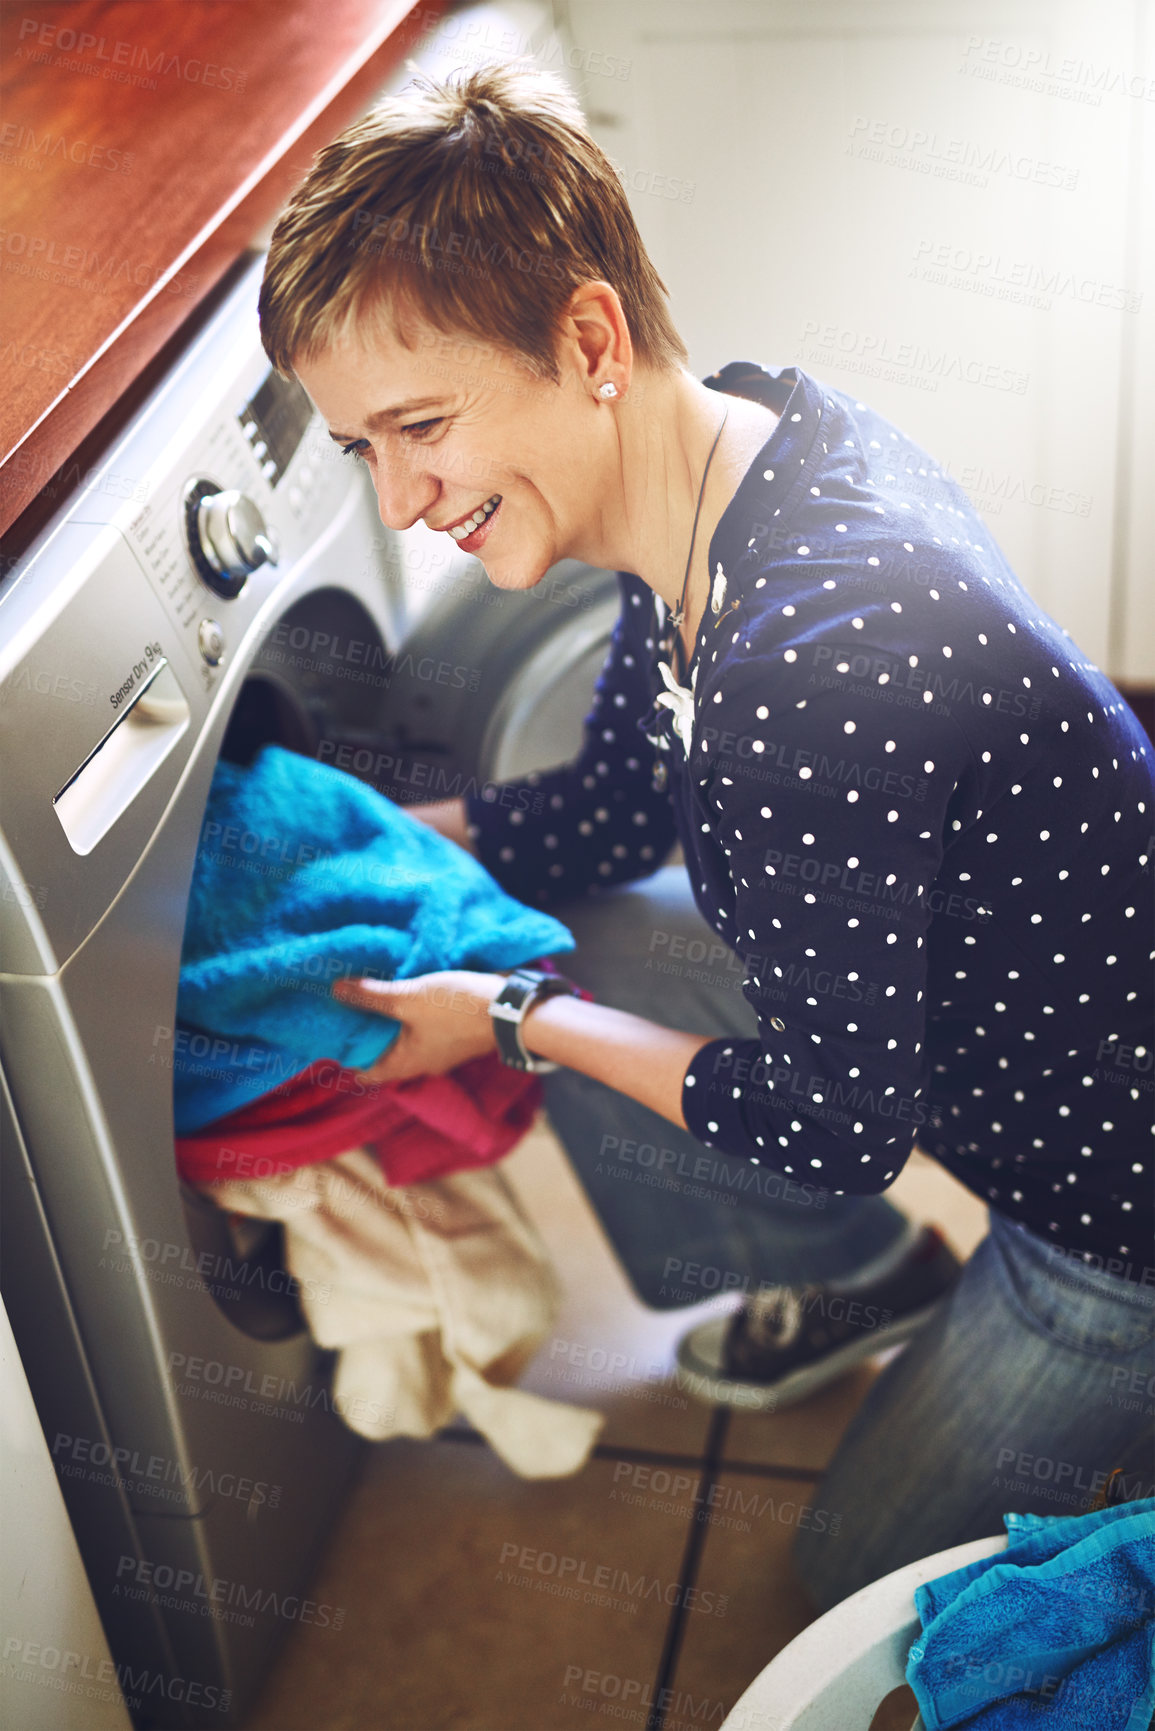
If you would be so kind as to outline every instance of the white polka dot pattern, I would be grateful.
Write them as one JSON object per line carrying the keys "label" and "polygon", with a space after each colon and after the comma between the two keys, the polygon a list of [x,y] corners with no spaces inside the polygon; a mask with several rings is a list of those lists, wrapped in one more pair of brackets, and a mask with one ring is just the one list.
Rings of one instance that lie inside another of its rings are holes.
{"label": "white polka dot pattern", "polygon": [[[770,373],[736,364],[707,382],[721,389],[793,386],[788,407],[724,515],[709,548],[709,569],[726,573],[727,631],[707,611],[699,634],[692,743],[688,757],[657,697],[653,593],[637,577],[622,575],[623,611],[576,763],[466,801],[483,862],[511,893],[538,904],[648,874],[680,835],[700,912],[745,963],[744,993],[759,1017],[759,1038],[711,1040],[689,1066],[681,1105],[692,1132],[709,1147],[790,1170],[808,1167],[844,1194],[877,1192],[894,1179],[916,1139],[987,1203],[1062,1247],[1130,1272],[1151,1261],[1152,748],[1116,690],[1027,595],[962,493],[927,455],[876,414],[794,368]],[[668,790],[653,791],[655,756],[668,770]]]}

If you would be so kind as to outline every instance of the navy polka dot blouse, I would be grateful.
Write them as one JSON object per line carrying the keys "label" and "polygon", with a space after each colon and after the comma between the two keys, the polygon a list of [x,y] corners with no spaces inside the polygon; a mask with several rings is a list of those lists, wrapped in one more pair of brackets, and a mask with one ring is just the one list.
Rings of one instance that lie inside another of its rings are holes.
{"label": "navy polka dot blouse", "polygon": [[962,492],[927,454],[869,408],[801,371],[734,363],[706,382],[764,401],[782,417],[721,518],[708,553],[713,586],[683,697],[662,704],[658,661],[665,606],[637,576],[620,574],[623,607],[576,762],[510,785],[533,795],[510,803],[470,794],[466,814],[481,859],[505,888],[532,904],[553,903],[651,873],[680,838],[699,911],[744,964],[743,992],[758,1016],[759,1038],[711,1040],[684,1077],[682,1108],[691,1131],[707,1146],[852,1195],[884,1191],[917,1142],[978,1196],[1066,1251],[1136,1281],[1154,1281],[1152,1181],[1152,747],[1116,690],[1026,593]]}

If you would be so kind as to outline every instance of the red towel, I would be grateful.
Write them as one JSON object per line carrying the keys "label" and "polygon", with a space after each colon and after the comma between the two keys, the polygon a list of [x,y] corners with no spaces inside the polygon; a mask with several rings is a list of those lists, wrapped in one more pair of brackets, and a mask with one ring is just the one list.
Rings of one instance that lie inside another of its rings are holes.
{"label": "red towel", "polygon": [[506,1154],[529,1129],[542,1098],[537,1078],[512,1069],[487,1053],[443,1075],[428,1075],[390,1083],[368,1084],[331,1061],[319,1062],[249,1105],[192,1134],[175,1139],[179,1175],[193,1185],[229,1178],[268,1177],[335,1157],[351,1148],[368,1145],[378,1157],[388,1182],[395,1186],[428,1181],[450,1172],[491,1164]]}

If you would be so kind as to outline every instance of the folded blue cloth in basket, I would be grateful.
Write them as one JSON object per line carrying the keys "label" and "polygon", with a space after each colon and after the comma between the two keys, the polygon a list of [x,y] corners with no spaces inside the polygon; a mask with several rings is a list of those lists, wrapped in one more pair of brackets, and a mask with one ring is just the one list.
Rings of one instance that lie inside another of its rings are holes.
{"label": "folded blue cloth in basket", "polygon": [[330,996],[334,979],[362,974],[396,980],[453,967],[495,972],[575,947],[573,937],[562,923],[509,897],[474,858],[365,784],[329,766],[270,745],[248,767],[219,763],[210,790],[189,899],[177,1004],[178,1030],[174,1055],[174,1107],[177,1134],[186,1134],[231,1112],[323,1058],[353,1069],[371,1064],[395,1039],[399,1023],[340,1004]]}
{"label": "folded blue cloth in basket", "polygon": [[912,1647],[906,1673],[928,1731],[959,1726],[974,1731],[1149,1731],[1155,1694],[1155,1498],[1072,1518],[1007,1514],[1008,1549],[919,1587],[914,1598],[924,1631]]}

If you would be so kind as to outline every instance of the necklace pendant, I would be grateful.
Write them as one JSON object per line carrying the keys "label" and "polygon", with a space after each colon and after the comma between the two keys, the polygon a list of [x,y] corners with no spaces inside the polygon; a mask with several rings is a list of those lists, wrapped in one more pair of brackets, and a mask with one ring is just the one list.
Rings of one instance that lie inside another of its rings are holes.
{"label": "necklace pendant", "polygon": [[665,792],[668,782],[668,773],[665,761],[658,757],[655,761],[653,768],[652,784],[655,791],[660,792]]}
{"label": "necklace pendant", "polygon": [[668,623],[676,629],[680,628],[684,622],[685,615],[680,606],[669,615]]}

